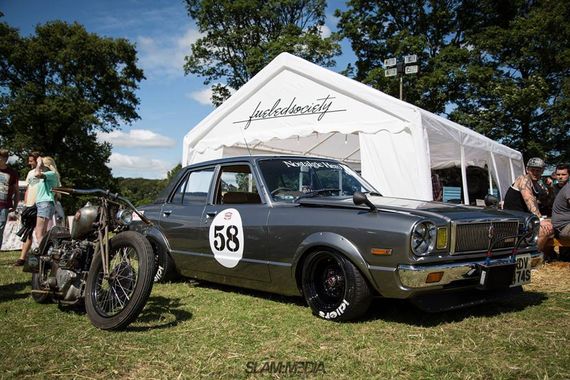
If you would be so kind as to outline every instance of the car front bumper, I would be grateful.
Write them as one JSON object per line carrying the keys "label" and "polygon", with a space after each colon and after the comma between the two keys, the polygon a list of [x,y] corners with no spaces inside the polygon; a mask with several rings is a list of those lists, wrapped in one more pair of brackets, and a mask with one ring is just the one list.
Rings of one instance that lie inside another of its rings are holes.
{"label": "car front bumper", "polygon": [[[477,269],[482,265],[486,264],[486,259],[481,260],[435,265],[399,265],[396,272],[402,287],[410,290],[417,289],[425,289],[441,287],[448,285],[459,284],[475,280],[480,277],[480,271]],[[531,267],[535,268],[543,262],[543,254],[539,252],[531,252]],[[428,276],[432,273],[443,273],[440,280],[435,282],[428,282]],[[498,265],[507,261],[510,258],[502,258],[498,259],[491,259],[489,265]]]}

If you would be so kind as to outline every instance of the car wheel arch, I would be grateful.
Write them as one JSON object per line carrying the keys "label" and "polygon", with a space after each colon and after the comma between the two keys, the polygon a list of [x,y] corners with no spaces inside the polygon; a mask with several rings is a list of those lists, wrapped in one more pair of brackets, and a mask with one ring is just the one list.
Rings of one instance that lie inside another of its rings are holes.
{"label": "car wheel arch", "polygon": [[342,255],[354,265],[355,265],[368,282],[371,288],[378,293],[377,287],[365,261],[358,249],[351,241],[339,234],[330,232],[319,232],[308,236],[299,246],[295,254],[293,266],[293,272],[298,289],[302,293],[302,271],[305,260],[313,253],[324,250],[328,250],[336,252]]}

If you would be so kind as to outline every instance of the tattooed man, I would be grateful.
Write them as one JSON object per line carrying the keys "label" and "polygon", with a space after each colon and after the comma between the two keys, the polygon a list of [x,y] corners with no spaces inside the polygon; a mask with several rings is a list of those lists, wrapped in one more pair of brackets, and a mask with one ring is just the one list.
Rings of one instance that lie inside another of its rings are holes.
{"label": "tattooed man", "polygon": [[526,174],[519,176],[509,188],[505,196],[503,209],[516,210],[534,214],[541,219],[540,224],[540,229],[538,241],[538,247],[542,252],[545,244],[549,237],[552,237],[553,229],[551,221],[541,214],[539,207],[538,198],[545,189],[539,182],[539,181],[544,170],[545,164],[543,160],[535,157],[529,160],[526,167]]}

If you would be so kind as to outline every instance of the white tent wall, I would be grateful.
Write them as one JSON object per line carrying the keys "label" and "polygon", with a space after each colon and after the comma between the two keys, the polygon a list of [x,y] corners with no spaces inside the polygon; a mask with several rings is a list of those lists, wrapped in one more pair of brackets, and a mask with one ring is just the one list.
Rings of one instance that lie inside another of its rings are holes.
{"label": "white tent wall", "polygon": [[[496,182],[508,187],[512,181],[508,180],[522,165],[521,154],[455,123],[392,97],[363,84],[283,52],[184,137],[183,165],[229,156],[245,154],[293,154],[336,159],[362,171],[363,177],[385,195],[432,200],[430,168],[436,169],[471,164],[497,169]],[[510,170],[510,159],[515,170]],[[491,153],[496,160],[492,165]],[[467,194],[466,181],[463,192]]]}

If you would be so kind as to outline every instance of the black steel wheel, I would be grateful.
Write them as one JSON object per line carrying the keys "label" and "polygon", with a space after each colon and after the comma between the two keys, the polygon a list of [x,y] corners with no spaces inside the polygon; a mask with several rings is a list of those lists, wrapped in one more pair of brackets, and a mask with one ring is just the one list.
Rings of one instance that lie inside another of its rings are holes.
{"label": "black steel wheel", "polygon": [[372,297],[370,289],[365,279],[357,268],[345,256],[333,251],[319,251],[311,254],[304,263],[302,271],[302,288],[304,297],[315,315],[328,320],[345,321],[355,319],[363,315],[368,309]]}
{"label": "black steel wheel", "polygon": [[109,255],[110,264],[108,278],[104,277],[102,261],[100,253],[94,256],[88,275],[86,287],[86,311],[93,325],[101,329],[110,330],[121,330],[137,318],[144,307],[152,289],[155,266],[153,250],[147,239],[141,234],[131,231],[126,231],[118,234],[110,240]]}

